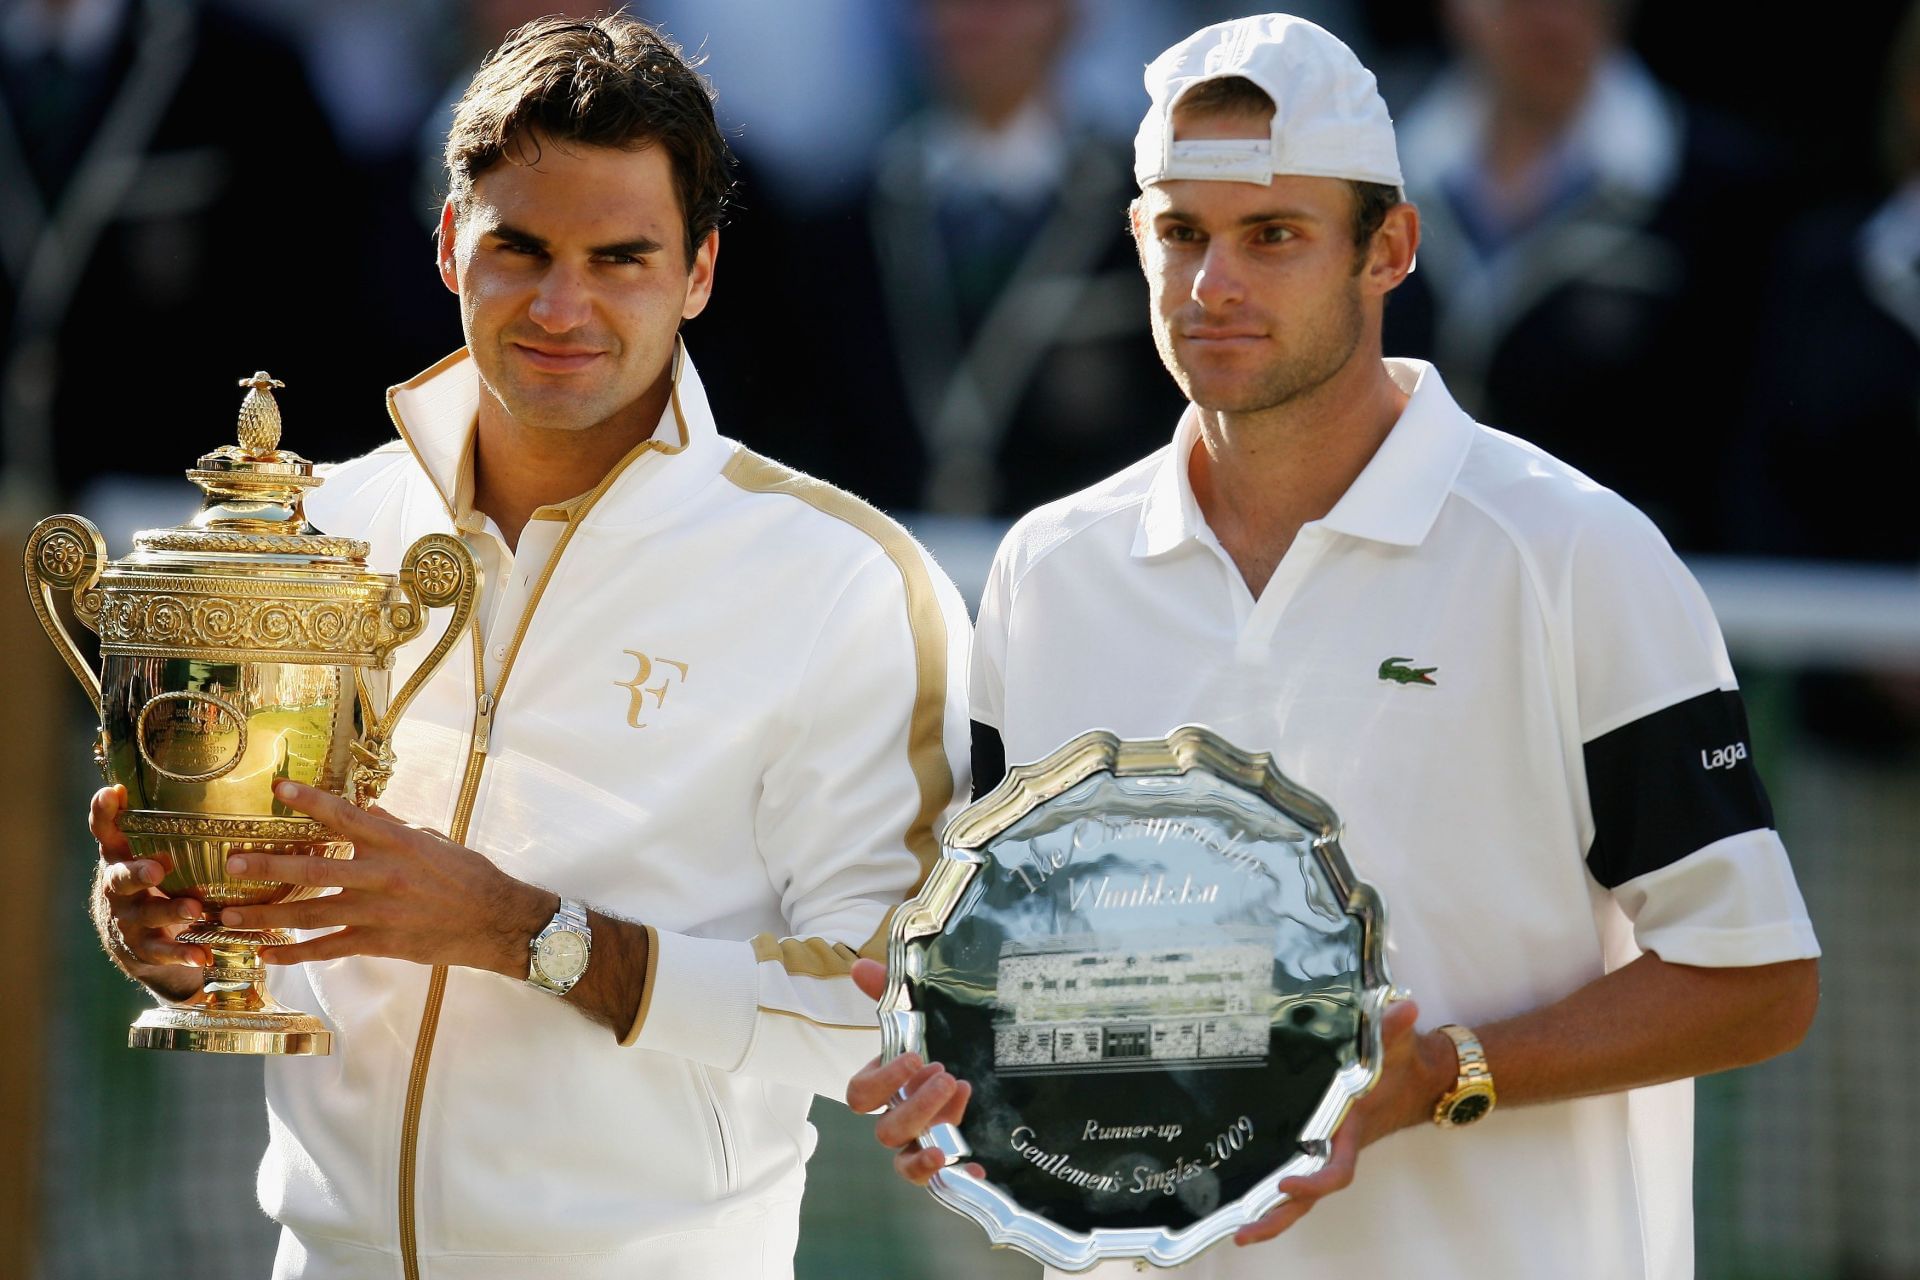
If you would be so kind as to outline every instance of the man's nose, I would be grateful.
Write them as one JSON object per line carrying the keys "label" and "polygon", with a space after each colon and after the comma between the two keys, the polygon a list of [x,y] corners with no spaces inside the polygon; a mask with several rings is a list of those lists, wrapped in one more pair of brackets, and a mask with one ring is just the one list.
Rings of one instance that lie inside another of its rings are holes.
{"label": "man's nose", "polygon": [[1191,299],[1210,312],[1245,300],[1245,286],[1232,246],[1217,238],[1208,245],[1192,283]]}
{"label": "man's nose", "polygon": [[557,264],[546,272],[529,307],[529,317],[546,332],[558,334],[581,327],[589,317],[591,307],[587,284],[577,273]]}

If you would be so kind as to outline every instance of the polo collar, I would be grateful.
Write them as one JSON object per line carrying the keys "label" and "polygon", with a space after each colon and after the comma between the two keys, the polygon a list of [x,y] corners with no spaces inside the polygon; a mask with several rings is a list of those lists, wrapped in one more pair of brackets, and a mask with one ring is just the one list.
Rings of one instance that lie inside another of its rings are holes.
{"label": "polo collar", "polygon": [[[405,444],[428,477],[456,526],[470,531],[484,526],[484,517],[473,510],[473,452],[481,390],[478,372],[467,349],[459,349],[408,382],[388,389],[389,413]],[[726,456],[700,377],[682,341],[676,346],[672,393],[654,433],[617,462],[598,485],[566,502],[538,508],[533,518],[576,521],[614,487],[627,488],[636,462],[652,452],[672,457],[691,453],[711,465],[690,465],[685,480],[704,479],[691,473],[717,469]]]}
{"label": "polo collar", "polygon": [[[1389,358],[1383,364],[1410,402],[1368,464],[1326,516],[1313,524],[1342,534],[1391,545],[1416,546],[1424,541],[1451,489],[1475,436],[1475,423],[1453,400],[1437,370],[1425,361]],[[1143,503],[1132,554],[1139,558],[1158,557],[1190,542],[1214,540],[1191,488],[1188,460],[1199,439],[1197,411],[1190,405],[1181,419],[1172,445],[1161,457]]]}
{"label": "polo collar", "polygon": [[1162,454],[1146,494],[1132,552],[1137,559],[1162,556],[1189,543],[1203,541],[1212,537],[1191,487],[1189,460],[1199,441],[1197,409],[1190,403],[1178,422],[1172,444]]}

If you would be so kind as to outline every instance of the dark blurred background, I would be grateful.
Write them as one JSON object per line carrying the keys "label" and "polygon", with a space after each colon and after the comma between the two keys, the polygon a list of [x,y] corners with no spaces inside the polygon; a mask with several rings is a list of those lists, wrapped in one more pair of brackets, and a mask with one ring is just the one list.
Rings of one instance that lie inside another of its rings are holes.
{"label": "dark blurred background", "polygon": [[[1388,308],[1388,354],[1434,358],[1455,394],[1484,421],[1536,441],[1642,505],[1695,567],[1719,609],[1754,710],[1762,763],[1828,954],[1826,999],[1812,1039],[1787,1060],[1703,1084],[1697,1187],[1703,1277],[1920,1277],[1920,1105],[1904,1083],[1920,1045],[1920,960],[1911,859],[1920,821],[1920,518],[1910,494],[1920,457],[1920,7],[1898,0],[1780,9],[1614,0],[1314,0],[1295,9],[1342,35],[1379,74],[1426,230],[1417,273]],[[664,0],[631,6],[703,56],[742,169],[713,304],[687,331],[726,434],[859,492],[906,519],[971,591],[1007,518],[1119,468],[1167,439],[1182,403],[1154,355],[1125,215],[1144,62],[1195,27],[1248,11],[1208,0]],[[135,528],[178,522],[193,505],[179,472],[230,436],[239,377],[263,365],[283,380],[288,446],[319,460],[344,459],[389,438],[383,392],[460,344],[457,310],[431,266],[449,107],[483,52],[553,0],[0,0],[0,525],[16,546],[41,514],[77,509],[101,523],[117,556]],[[117,1047],[139,999],[93,951],[81,907],[91,851],[77,817],[91,783],[83,705],[15,590],[0,617],[13,714],[0,762],[13,837],[16,966],[0,1063],[0,1276],[106,1277],[192,1260],[204,1275],[262,1275],[273,1235],[252,1204],[251,1174],[265,1134],[256,1063],[147,1057]],[[802,1275],[941,1276],[1032,1273],[890,1180],[857,1121],[822,1103]]]}

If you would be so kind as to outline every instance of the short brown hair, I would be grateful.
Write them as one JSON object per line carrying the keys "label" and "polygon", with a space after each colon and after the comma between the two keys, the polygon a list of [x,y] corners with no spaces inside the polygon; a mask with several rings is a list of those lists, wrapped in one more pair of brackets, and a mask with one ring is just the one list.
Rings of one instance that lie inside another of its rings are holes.
{"label": "short brown hair", "polygon": [[[1201,82],[1180,96],[1175,105],[1175,112],[1207,116],[1246,114],[1271,117],[1277,106],[1267,92],[1246,77],[1228,76]],[[1403,200],[1400,190],[1390,185],[1348,179],[1354,198],[1352,233],[1356,248],[1365,251],[1384,222],[1388,211]]]}
{"label": "short brown hair", "polygon": [[497,163],[537,164],[542,140],[632,150],[658,144],[667,150],[685,228],[688,263],[707,234],[722,224],[732,186],[732,158],[714,115],[712,89],[677,46],[661,32],[622,11],[587,22],[547,16],[520,27],[487,57],[457,105],[445,150],[450,196],[457,211],[465,211],[476,179]]}

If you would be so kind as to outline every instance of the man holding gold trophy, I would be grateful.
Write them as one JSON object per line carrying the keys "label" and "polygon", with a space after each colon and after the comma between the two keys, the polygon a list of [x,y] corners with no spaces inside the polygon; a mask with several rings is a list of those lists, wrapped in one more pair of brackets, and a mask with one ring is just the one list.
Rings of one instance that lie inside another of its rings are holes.
{"label": "man holding gold trophy", "polygon": [[[655,30],[623,15],[586,23],[543,18],[513,34],[483,65],[458,108],[447,150],[451,186],[438,237],[440,275],[460,301],[467,347],[389,394],[399,441],[334,470],[306,502],[315,526],[372,545],[375,566],[427,532],[461,538],[485,579],[472,631],[420,691],[393,745],[398,764],[380,810],[286,781],[275,798],[353,843],[350,861],[242,850],[226,863],[231,877],[295,884],[317,896],[207,911],[223,928],[303,931],[264,953],[289,1004],[323,1013],[334,1029],[332,1056],[268,1060],[271,1143],[259,1175],[260,1203],[282,1226],[277,1277],[790,1276],[813,1093],[835,1094],[875,1041],[872,1005],[848,980],[849,964],[932,861],[937,827],[963,786],[965,611],[950,583],[903,531],[848,495],[748,453],[720,435],[678,331],[711,291],[730,164],[705,83]],[[160,995],[181,1000],[200,988],[207,948],[179,939],[207,904],[162,896],[160,862],[134,857],[117,823],[128,797],[115,787],[96,796],[91,822],[102,852],[95,914],[110,955]],[[400,673],[419,663],[419,645],[400,651]]]}
{"label": "man holding gold trophy", "polygon": [[[978,615],[971,683],[976,793],[1093,725],[1141,740],[1196,722],[1272,759],[1339,809],[1356,871],[1379,888],[1391,914],[1394,977],[1417,997],[1385,1014],[1381,1075],[1337,1130],[1322,1169],[1277,1183],[1284,1200],[1233,1236],[1247,1251],[1215,1250],[1185,1269],[1209,1277],[1372,1275],[1675,1280],[1692,1274],[1690,1077],[1766,1059],[1798,1043],[1817,1003],[1816,942],[1754,767],[1735,677],[1705,597],[1651,524],[1628,504],[1536,448],[1472,422],[1428,364],[1382,357],[1381,322],[1388,296],[1415,267],[1419,214],[1404,199],[1393,129],[1370,72],[1329,32],[1281,14],[1203,28],[1149,65],[1131,214],[1162,359],[1192,403],[1167,450],[1019,522],[999,550]],[[862,1112],[894,1103],[875,1130],[911,1182],[976,1176],[918,1138],[981,1105],[970,1083],[905,1051],[854,1076],[848,1102]],[[878,998],[886,974],[863,960],[855,977]],[[1089,1274],[1135,1274],[1119,1260]]]}

